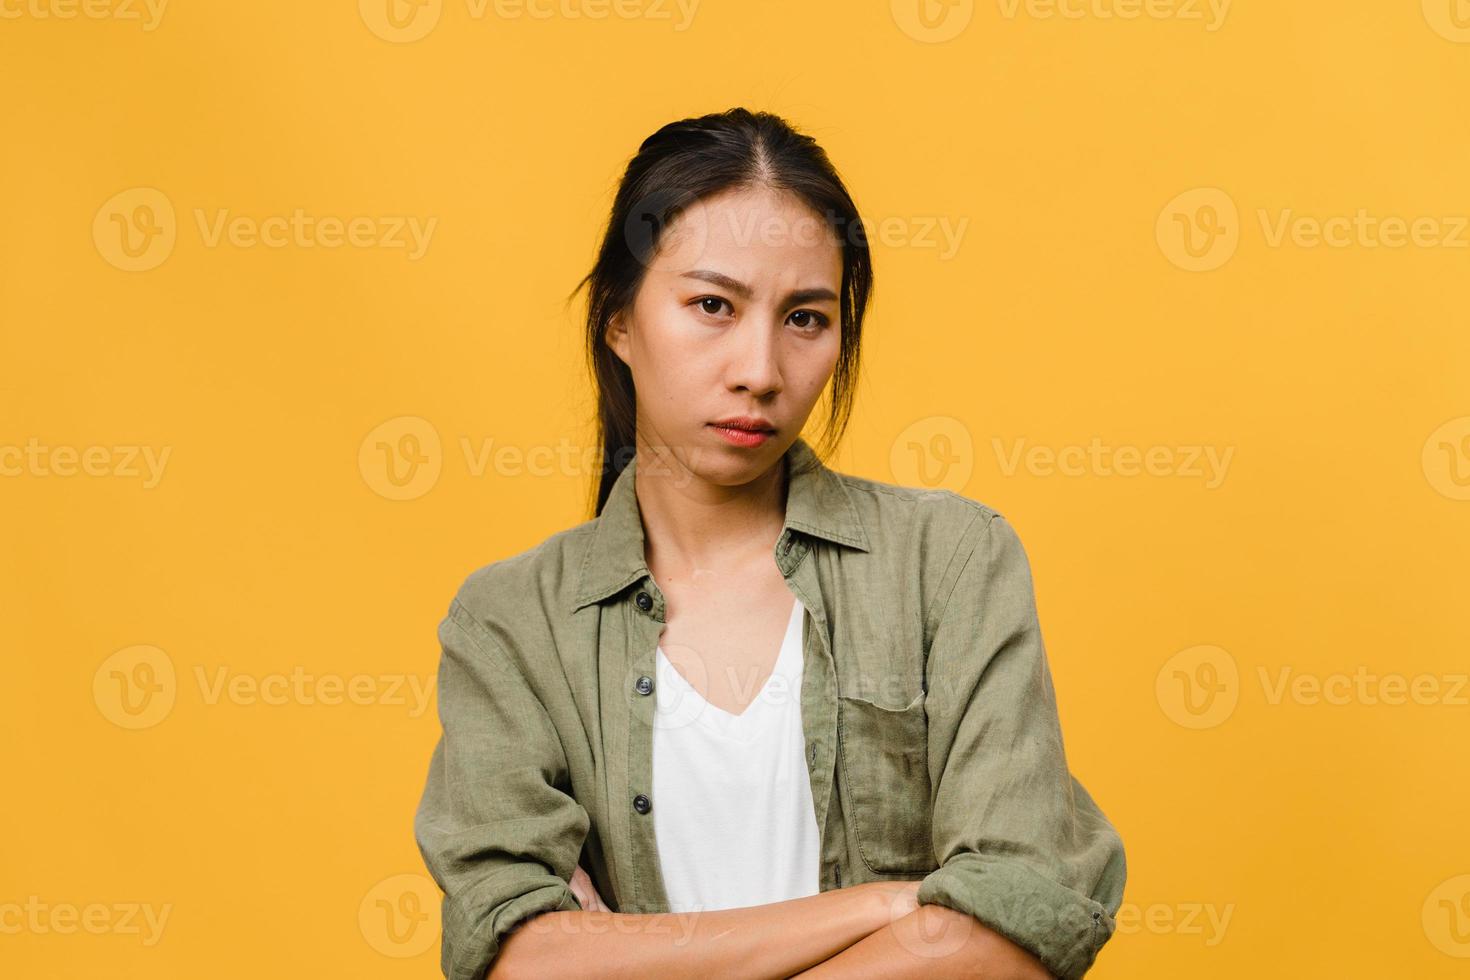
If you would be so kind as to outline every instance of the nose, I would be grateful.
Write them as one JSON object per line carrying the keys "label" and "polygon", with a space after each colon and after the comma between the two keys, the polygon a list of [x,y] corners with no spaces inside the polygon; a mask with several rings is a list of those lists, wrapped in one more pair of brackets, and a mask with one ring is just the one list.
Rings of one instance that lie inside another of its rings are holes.
{"label": "nose", "polygon": [[782,387],[780,356],[780,328],[773,327],[767,318],[752,316],[743,319],[729,334],[731,346],[727,371],[728,383],[732,390],[744,389],[762,397],[779,392]]}

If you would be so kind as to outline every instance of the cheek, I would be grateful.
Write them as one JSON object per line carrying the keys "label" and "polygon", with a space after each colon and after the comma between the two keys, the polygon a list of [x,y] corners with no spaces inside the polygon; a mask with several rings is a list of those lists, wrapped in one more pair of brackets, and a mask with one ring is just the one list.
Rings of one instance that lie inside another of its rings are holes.
{"label": "cheek", "polygon": [[828,329],[821,343],[810,345],[807,358],[803,368],[804,380],[819,393],[824,388],[834,371],[840,352],[840,334],[835,327]]}
{"label": "cheek", "polygon": [[640,356],[646,373],[656,376],[661,387],[679,387],[683,382],[682,374],[692,373],[695,368],[697,353],[692,347],[687,332],[680,330],[667,316],[663,319],[652,321],[650,328],[644,331],[641,340]]}
{"label": "cheek", "polygon": [[793,374],[787,376],[792,393],[805,403],[813,403],[818,399],[829,380],[836,360],[823,354],[821,356],[803,357]]}
{"label": "cheek", "polygon": [[687,347],[692,343],[694,336],[693,326],[696,321],[695,309],[685,307],[683,297],[673,291],[652,291],[640,307],[639,318],[644,327],[645,346],[650,348],[649,353]]}
{"label": "cheek", "polygon": [[649,311],[638,340],[636,383],[643,397],[662,402],[688,403],[692,392],[706,391],[709,385],[709,376],[715,369],[708,346],[701,347],[694,334],[681,319],[682,314],[677,307],[661,307]]}
{"label": "cheek", "polygon": [[681,354],[679,349],[684,340],[684,333],[680,329],[679,317],[680,312],[675,302],[668,300],[642,297],[638,303],[636,317],[636,327],[633,333],[633,344],[638,362],[649,372],[662,372],[669,362],[678,360]]}

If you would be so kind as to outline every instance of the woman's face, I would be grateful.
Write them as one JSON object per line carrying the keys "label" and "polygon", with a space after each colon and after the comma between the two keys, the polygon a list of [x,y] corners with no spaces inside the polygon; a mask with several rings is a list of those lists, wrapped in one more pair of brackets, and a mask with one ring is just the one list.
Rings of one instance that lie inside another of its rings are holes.
{"label": "woman's face", "polygon": [[[766,189],[747,188],[712,196],[685,210],[667,229],[629,310],[611,319],[606,342],[630,368],[636,391],[639,444],[668,448],[681,465],[700,477],[727,486],[748,482],[776,463],[799,435],[834,370],[840,350],[841,245],[822,218],[793,197]],[[769,430],[765,438],[734,434],[716,424],[732,417],[755,419]]]}

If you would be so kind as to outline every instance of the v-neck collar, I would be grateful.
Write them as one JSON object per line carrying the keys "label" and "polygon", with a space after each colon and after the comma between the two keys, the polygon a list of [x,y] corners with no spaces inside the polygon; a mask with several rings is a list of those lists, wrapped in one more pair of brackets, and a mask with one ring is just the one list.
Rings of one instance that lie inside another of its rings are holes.
{"label": "v-neck collar", "polygon": [[[661,691],[665,682],[671,681],[678,687],[680,698],[689,698],[707,728],[719,734],[739,737],[748,734],[746,730],[755,720],[767,700],[766,696],[778,677],[788,680],[788,696],[795,700],[800,698],[799,684],[802,647],[802,631],[805,609],[799,598],[793,596],[792,608],[782,634],[776,658],[760,689],[737,715],[712,703],[683,676],[664,652],[661,644],[655,648],[659,672],[668,672],[659,685]],[[689,710],[675,707],[669,712],[677,716]],[[682,724],[675,718],[674,725]]]}

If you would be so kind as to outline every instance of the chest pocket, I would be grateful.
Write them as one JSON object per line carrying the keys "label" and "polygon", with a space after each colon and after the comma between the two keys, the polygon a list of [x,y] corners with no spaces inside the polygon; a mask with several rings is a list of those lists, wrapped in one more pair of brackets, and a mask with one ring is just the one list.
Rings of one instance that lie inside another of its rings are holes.
{"label": "chest pocket", "polygon": [[844,789],[862,859],[872,871],[880,873],[929,872],[936,867],[931,835],[930,782],[927,765],[927,721],[922,690],[905,708],[890,707],[855,696],[838,696],[838,727]]}

